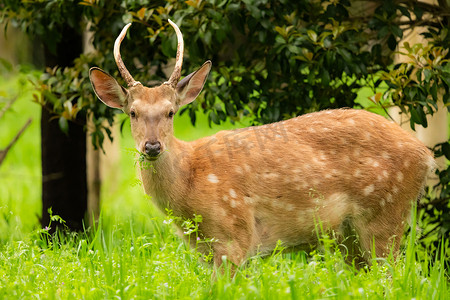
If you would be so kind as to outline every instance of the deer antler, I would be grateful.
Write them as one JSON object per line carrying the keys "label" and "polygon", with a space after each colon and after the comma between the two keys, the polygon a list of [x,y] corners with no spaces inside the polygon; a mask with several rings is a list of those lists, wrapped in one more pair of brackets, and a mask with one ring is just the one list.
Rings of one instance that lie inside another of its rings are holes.
{"label": "deer antler", "polygon": [[121,75],[128,85],[128,86],[132,87],[141,84],[139,81],[135,81],[125,66],[121,57],[120,50],[120,46],[122,41],[126,34],[128,29],[131,25],[131,23],[127,23],[124,27],[119,35],[115,41],[114,48],[114,57],[119,70],[121,74]]}
{"label": "deer antler", "polygon": [[176,33],[178,42],[177,48],[176,61],[174,69],[168,81],[164,83],[170,85],[175,88],[181,76],[181,71],[183,59],[184,45],[183,37],[181,32],[177,25],[169,19],[168,21],[170,24],[174,29]]}

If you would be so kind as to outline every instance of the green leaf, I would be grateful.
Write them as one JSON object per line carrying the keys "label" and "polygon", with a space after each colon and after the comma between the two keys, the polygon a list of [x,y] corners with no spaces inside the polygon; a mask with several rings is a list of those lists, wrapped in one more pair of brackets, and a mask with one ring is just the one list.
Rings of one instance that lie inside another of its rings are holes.
{"label": "green leaf", "polygon": [[442,152],[447,159],[450,160],[450,145],[447,141],[446,143],[443,143],[441,148],[442,150]]}
{"label": "green leaf", "polygon": [[436,102],[438,101],[437,90],[437,84],[435,83],[431,86],[430,91],[430,92],[434,101]]}
{"label": "green leaf", "polygon": [[314,42],[317,42],[317,33],[312,30],[307,30],[307,34],[310,39]]}
{"label": "green leaf", "polygon": [[410,108],[411,118],[414,123],[422,125],[425,129],[428,125],[427,120],[422,106],[416,106]]}
{"label": "green leaf", "polygon": [[352,56],[346,49],[342,48],[338,48],[337,51],[338,55],[339,53],[343,59],[347,62],[352,62]]}
{"label": "green leaf", "polygon": [[299,54],[301,53],[301,49],[300,48],[290,44],[288,44],[287,47],[290,52],[294,54]]}
{"label": "green leaf", "polygon": [[232,117],[236,117],[237,115],[234,105],[230,102],[226,102],[225,105],[226,111],[228,115]]}
{"label": "green leaf", "polygon": [[407,8],[403,6],[398,6],[398,8],[404,17],[405,16],[409,18],[408,19],[412,20],[411,19],[411,15],[408,8]]}
{"label": "green leaf", "polygon": [[413,101],[414,100],[417,93],[417,89],[413,87],[411,89],[410,87],[407,91],[407,94],[409,98],[409,100]]}
{"label": "green leaf", "polygon": [[67,119],[63,118],[65,117],[60,117],[58,123],[60,128],[62,132],[66,134],[68,137],[69,133],[69,125]]}
{"label": "green leaf", "polygon": [[322,68],[322,73],[321,75],[322,83],[324,86],[328,86],[330,83],[330,75],[328,71],[329,70],[323,69]]}
{"label": "green leaf", "polygon": [[397,43],[395,36],[392,33],[388,38],[387,43],[390,50],[394,51],[396,49]]}
{"label": "green leaf", "polygon": [[432,71],[429,69],[423,69],[424,80],[427,82],[431,81],[430,80],[432,75]]}
{"label": "green leaf", "polygon": [[196,123],[196,113],[195,109],[191,107],[189,111],[189,115],[191,122],[191,123],[194,127]]}
{"label": "green leaf", "polygon": [[218,116],[216,112],[214,111],[210,111],[209,116],[210,120],[214,123],[219,125],[220,123],[219,117]]}
{"label": "green leaf", "polygon": [[449,89],[450,87],[450,73],[444,72],[443,71],[441,78],[442,81],[446,84]]}
{"label": "green leaf", "polygon": [[400,38],[404,37],[403,36],[403,32],[400,27],[396,26],[392,26],[391,28],[391,32],[396,36]]}
{"label": "green leaf", "polygon": [[284,38],[288,37],[287,36],[287,34],[285,28],[279,27],[280,26],[276,26],[274,27],[275,31],[276,31]]}

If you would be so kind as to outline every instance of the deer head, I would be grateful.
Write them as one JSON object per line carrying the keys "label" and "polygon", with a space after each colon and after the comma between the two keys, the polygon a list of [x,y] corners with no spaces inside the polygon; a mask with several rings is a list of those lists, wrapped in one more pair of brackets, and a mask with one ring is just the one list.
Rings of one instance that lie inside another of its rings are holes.
{"label": "deer head", "polygon": [[190,74],[180,81],[184,47],[184,41],[180,30],[176,24],[169,20],[170,25],[175,29],[178,42],[175,66],[169,79],[159,86],[150,88],[142,85],[139,81],[135,81],[123,63],[120,52],[120,45],[132,23],[125,25],[115,42],[114,49],[115,60],[121,75],[127,84],[128,88],[121,86],[111,75],[96,67],[90,68],[90,79],[94,90],[98,98],[109,107],[122,109],[130,117],[131,129],[136,145],[136,149],[150,161],[157,160],[170,146],[173,135],[173,117],[180,107],[194,101],[201,91],[211,68],[211,62],[207,61],[196,71]]}

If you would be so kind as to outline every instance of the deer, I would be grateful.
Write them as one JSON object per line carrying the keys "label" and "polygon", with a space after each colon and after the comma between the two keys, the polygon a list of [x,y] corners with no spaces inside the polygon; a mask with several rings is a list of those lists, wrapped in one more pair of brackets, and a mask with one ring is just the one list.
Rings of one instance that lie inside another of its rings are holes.
{"label": "deer", "polygon": [[[121,75],[128,87],[121,86],[114,77],[97,67],[91,67],[89,74],[91,83],[96,96],[109,107],[121,110],[129,116],[132,136],[139,154],[148,166],[138,170],[144,191],[161,211],[168,209],[177,217],[188,219],[198,214],[203,217],[198,229],[201,238],[215,239],[211,246],[214,266],[222,266],[224,258],[236,265],[242,264],[252,256],[270,254],[281,243],[286,249],[309,249],[320,244],[317,228],[318,222],[347,248],[349,257],[370,264],[370,256],[385,257],[391,253],[398,255],[401,238],[409,219],[413,202],[421,196],[427,177],[435,166],[434,158],[429,149],[395,123],[382,116],[360,109],[332,109],[310,113],[276,123],[239,129],[220,131],[214,135],[188,142],[177,139],[173,133],[174,116],[181,107],[194,101],[201,92],[212,67],[211,61],[206,61],[200,68],[181,79],[184,45],[182,33],[176,24],[169,19],[178,39],[174,70],[167,81],[155,87],[147,87],[133,79],[121,58],[120,45],[131,24],[125,25],[114,44],[114,57]],[[209,251],[200,247],[197,251]]]}

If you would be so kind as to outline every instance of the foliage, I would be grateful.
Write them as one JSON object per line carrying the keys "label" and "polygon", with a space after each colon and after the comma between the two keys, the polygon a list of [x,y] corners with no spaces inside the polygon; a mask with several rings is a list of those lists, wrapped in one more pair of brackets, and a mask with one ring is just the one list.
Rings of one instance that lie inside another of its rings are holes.
{"label": "foliage", "polygon": [[[450,77],[448,55],[450,36],[447,29],[449,22],[447,2],[441,0],[437,6],[418,1],[362,1],[359,8],[347,0],[328,1],[210,0],[167,1],[129,0],[42,1],[38,0],[22,1],[5,0],[0,4],[1,18],[10,21],[32,35],[40,36],[50,49],[55,49],[63,28],[68,26],[78,33],[90,21],[90,30],[95,31],[94,44],[98,51],[96,55],[81,57],[71,68],[50,70],[38,84],[45,100],[52,103],[51,108],[60,119],[61,129],[66,127],[65,119],[72,119],[79,110],[93,115],[97,130],[92,137],[96,143],[103,140],[105,129],[101,120],[112,120],[113,114],[93,98],[87,79],[87,71],[90,66],[98,65],[119,79],[112,57],[113,42],[124,23],[133,21],[135,25],[122,47],[124,60],[135,79],[145,83],[166,80],[162,67],[175,55],[176,43],[173,31],[166,22],[169,17],[178,23],[185,37],[186,47],[185,71],[192,71],[207,59],[211,59],[215,65],[202,97],[183,109],[180,113],[188,113],[194,125],[196,121],[196,112],[200,110],[207,114],[209,122],[218,124],[226,120],[239,121],[245,116],[255,124],[273,122],[320,109],[361,106],[356,100],[359,89],[369,86],[372,90],[374,103],[384,108],[394,105],[411,115],[411,128],[418,124],[427,127],[426,115],[435,112],[441,94],[444,104],[448,105]],[[434,198],[429,200],[433,213],[426,209],[424,217],[438,225],[433,240],[437,242],[449,232],[450,224],[446,216],[450,215],[448,185],[450,174],[449,169],[438,172],[441,180]],[[416,26],[425,26],[424,34],[430,45],[404,45],[401,51],[413,61],[392,67],[393,52],[406,31]],[[435,147],[437,155],[450,156],[448,142]]]}

